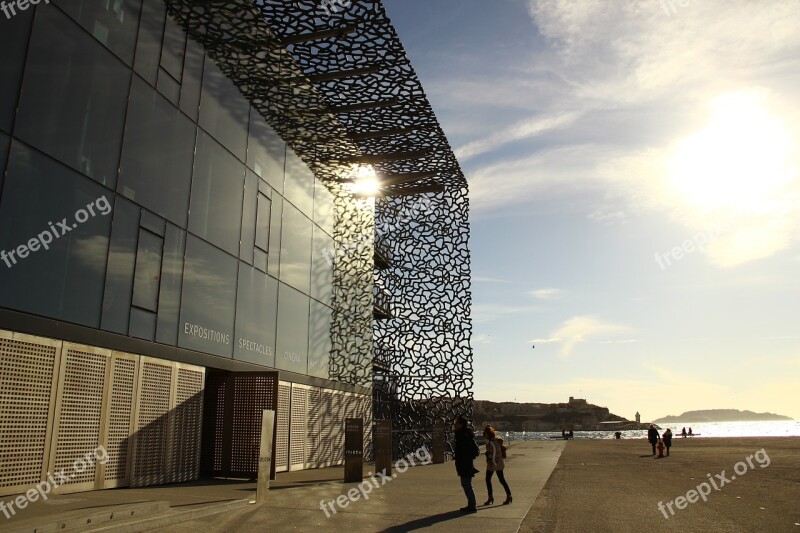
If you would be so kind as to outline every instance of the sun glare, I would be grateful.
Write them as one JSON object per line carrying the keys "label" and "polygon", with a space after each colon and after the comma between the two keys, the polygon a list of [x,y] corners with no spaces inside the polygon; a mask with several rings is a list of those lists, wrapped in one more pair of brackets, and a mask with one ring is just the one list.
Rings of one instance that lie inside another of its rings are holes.
{"label": "sun glare", "polygon": [[721,95],[713,101],[713,115],[707,127],[681,141],[671,163],[670,174],[671,181],[685,200],[702,210],[727,210],[733,214],[755,213],[764,214],[773,210],[782,190],[796,178],[796,171],[791,164],[791,138],[783,129],[778,120],[771,116],[764,104],[767,96],[758,91],[740,91]]}

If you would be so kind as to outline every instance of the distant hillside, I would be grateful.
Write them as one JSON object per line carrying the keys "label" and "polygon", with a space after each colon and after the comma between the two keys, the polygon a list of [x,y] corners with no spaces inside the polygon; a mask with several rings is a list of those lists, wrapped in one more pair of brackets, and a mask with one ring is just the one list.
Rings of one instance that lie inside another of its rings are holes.
{"label": "distant hillside", "polygon": [[741,421],[770,421],[793,420],[792,418],[771,413],[756,413],[748,410],[743,411],[732,409],[712,409],[708,410],[701,410],[689,411],[677,416],[667,416],[653,421],[657,423],[690,422],[718,422]]}

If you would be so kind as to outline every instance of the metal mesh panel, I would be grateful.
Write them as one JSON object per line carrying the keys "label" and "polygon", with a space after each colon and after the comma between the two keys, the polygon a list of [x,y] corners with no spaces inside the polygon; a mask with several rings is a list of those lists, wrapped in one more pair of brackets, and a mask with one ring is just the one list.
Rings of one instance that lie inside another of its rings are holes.
{"label": "metal mesh panel", "polygon": [[280,383],[278,389],[278,406],[276,414],[276,439],[274,459],[277,471],[284,471],[288,469],[289,436],[289,416],[291,389],[289,384]]}
{"label": "metal mesh panel", "polygon": [[52,394],[54,370],[58,349],[53,346],[0,337],[0,458],[0,495],[15,493],[14,487],[29,486],[41,480],[43,473],[43,460],[47,443],[48,419],[53,399]]}
{"label": "metal mesh panel", "polygon": [[172,373],[172,367],[142,361],[142,365],[137,423],[136,425],[134,470],[131,481],[131,486],[141,486],[165,483],[167,478],[164,467],[167,448],[167,434],[168,430],[167,415],[169,411]]}
{"label": "metal mesh panel", "polygon": [[331,458],[333,464],[342,464],[344,460],[343,449],[344,451],[344,400],[345,402],[344,393],[337,391],[332,391],[331,406],[331,436],[330,440],[332,448]]}
{"label": "metal mesh panel", "polygon": [[291,395],[291,416],[290,423],[291,427],[290,440],[290,469],[299,467],[301,469],[305,466],[306,452],[307,412],[308,407],[307,403],[308,389],[293,384]]}
{"label": "metal mesh panel", "polygon": [[322,408],[322,394],[320,388],[313,388],[308,391],[308,414],[307,437],[307,451],[306,468],[313,468],[322,466],[322,462],[321,455],[323,451],[320,432],[320,419],[323,413]]}
{"label": "metal mesh panel", "polygon": [[96,475],[96,461],[87,462],[80,458],[96,449],[99,444],[105,383],[106,367],[110,359],[108,355],[65,345],[66,350],[62,357],[62,381],[59,388],[60,396],[60,407],[57,411],[57,430],[55,453],[52,470],[56,472],[63,469],[71,479],[63,485],[86,485],[92,489]]}
{"label": "metal mesh panel", "polygon": [[112,387],[108,418],[106,445],[108,460],[105,466],[105,473],[104,478],[106,487],[119,486],[127,483],[128,473],[128,451],[130,447],[131,428],[134,400],[134,392],[136,373],[136,361],[131,359],[123,359],[115,356],[113,360],[112,375]]}
{"label": "metal mesh panel", "polygon": [[234,400],[230,472],[235,473],[255,475],[258,470],[258,462],[260,446],[262,414],[265,409],[274,410],[274,388],[276,384],[276,377],[258,374],[240,374],[234,376]]}
{"label": "metal mesh panel", "polygon": [[175,406],[170,417],[171,447],[172,460],[169,475],[169,482],[183,482],[197,479],[199,472],[203,402],[203,371],[178,367],[175,400]]}
{"label": "metal mesh panel", "polygon": [[321,403],[319,411],[320,415],[320,449],[319,454],[321,465],[326,466],[334,463],[333,442],[333,437],[335,429],[335,422],[332,411],[333,391],[324,388],[321,393]]}
{"label": "metal mesh panel", "polygon": [[202,474],[208,477],[222,472],[224,464],[223,444],[225,437],[224,428],[227,374],[219,371],[209,371],[206,376],[204,396],[204,407],[202,436]]}

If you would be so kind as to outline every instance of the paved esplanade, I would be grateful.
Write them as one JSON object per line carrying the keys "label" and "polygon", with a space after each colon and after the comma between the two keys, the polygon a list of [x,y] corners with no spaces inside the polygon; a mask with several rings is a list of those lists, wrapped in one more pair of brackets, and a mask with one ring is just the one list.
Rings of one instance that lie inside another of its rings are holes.
{"label": "paved esplanade", "polygon": [[[493,480],[495,504],[489,507],[480,507],[478,513],[465,515],[458,510],[467,504],[452,462],[412,468],[372,491],[367,502],[361,498],[333,514],[328,507],[329,518],[320,508],[320,501],[329,502],[351,489],[356,484],[328,483],[271,491],[268,502],[264,505],[215,515],[199,520],[177,524],[160,530],[174,532],[221,531],[342,531],[362,532],[373,531],[413,531],[421,529],[432,531],[487,531],[516,533],[522,521],[556,465],[564,445],[562,441],[544,442],[515,442],[508,452],[506,476],[514,498],[514,504],[503,506],[504,492],[495,476]],[[484,480],[485,460],[481,455],[475,462],[480,472],[473,481],[479,506],[487,497]]]}

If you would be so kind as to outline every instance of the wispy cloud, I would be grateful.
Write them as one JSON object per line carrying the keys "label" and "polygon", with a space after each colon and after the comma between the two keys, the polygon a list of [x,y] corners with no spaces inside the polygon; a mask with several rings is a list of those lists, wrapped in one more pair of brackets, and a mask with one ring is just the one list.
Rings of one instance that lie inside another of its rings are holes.
{"label": "wispy cloud", "polygon": [[474,283],[513,283],[510,281],[497,278],[478,276],[473,275],[470,280]]}
{"label": "wispy cloud", "polygon": [[528,342],[535,344],[540,344],[557,343],[561,344],[560,356],[569,357],[579,343],[587,342],[598,337],[602,337],[614,334],[629,332],[630,328],[625,326],[604,322],[589,316],[576,316],[566,321],[546,338],[534,339]]}
{"label": "wispy cloud", "polygon": [[563,291],[559,289],[555,288],[544,288],[535,290],[528,293],[538,299],[547,300],[556,299],[561,296]]}

